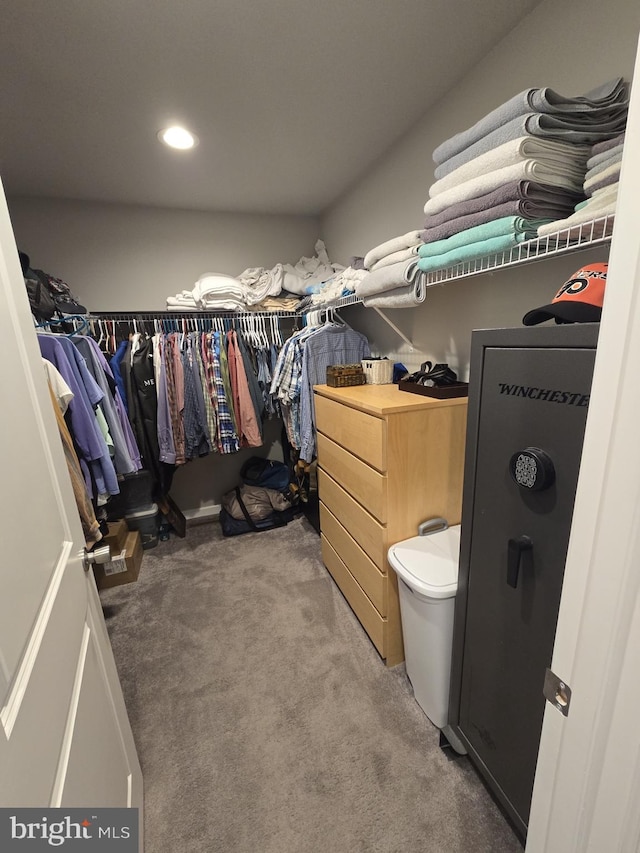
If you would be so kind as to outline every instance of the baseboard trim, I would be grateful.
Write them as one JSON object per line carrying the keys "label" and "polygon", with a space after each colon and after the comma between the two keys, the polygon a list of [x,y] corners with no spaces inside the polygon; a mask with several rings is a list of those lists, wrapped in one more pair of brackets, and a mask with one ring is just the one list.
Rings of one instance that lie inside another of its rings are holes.
{"label": "baseboard trim", "polygon": [[199,525],[216,521],[219,517],[221,506],[216,504],[192,509],[187,509],[183,511],[188,527]]}

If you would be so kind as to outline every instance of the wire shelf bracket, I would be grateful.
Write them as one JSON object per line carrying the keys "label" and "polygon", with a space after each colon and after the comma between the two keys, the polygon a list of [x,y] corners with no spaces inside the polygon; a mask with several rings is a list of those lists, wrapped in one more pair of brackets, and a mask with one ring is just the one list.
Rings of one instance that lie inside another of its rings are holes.
{"label": "wire shelf bracket", "polygon": [[373,307],[376,312],[394,331],[408,346],[410,352],[414,352],[414,347],[412,342],[390,319],[380,308],[373,306]]}

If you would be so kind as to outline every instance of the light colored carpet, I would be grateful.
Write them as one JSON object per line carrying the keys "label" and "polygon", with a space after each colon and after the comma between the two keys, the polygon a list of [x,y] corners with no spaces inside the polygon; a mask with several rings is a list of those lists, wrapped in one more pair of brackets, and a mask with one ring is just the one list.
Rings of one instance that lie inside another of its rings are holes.
{"label": "light colored carpet", "polygon": [[138,582],[100,593],[145,778],[146,853],[485,853],[521,853],[522,847],[466,757],[450,760],[438,745],[438,733],[415,702],[403,666],[387,669],[322,564],[319,537],[301,517],[284,529],[224,539],[216,523],[190,529],[186,540],[174,539],[146,552]]}

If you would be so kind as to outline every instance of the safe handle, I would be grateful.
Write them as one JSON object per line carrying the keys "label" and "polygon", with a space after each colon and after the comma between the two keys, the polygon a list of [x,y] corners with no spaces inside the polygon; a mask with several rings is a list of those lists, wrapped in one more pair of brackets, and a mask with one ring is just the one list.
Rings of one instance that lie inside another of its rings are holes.
{"label": "safe handle", "polygon": [[508,539],[507,584],[513,588],[517,588],[519,574],[521,561],[523,554],[532,550],[533,546],[532,540],[527,535],[521,535],[520,537]]}

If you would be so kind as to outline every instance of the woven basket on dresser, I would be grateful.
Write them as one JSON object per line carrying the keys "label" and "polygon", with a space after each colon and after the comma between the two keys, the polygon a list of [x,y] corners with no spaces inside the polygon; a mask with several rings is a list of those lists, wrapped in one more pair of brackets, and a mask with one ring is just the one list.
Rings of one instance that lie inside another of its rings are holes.
{"label": "woven basket on dresser", "polygon": [[361,363],[367,384],[388,384],[392,383],[393,375],[393,362],[387,359],[380,360],[368,359],[363,359]]}

